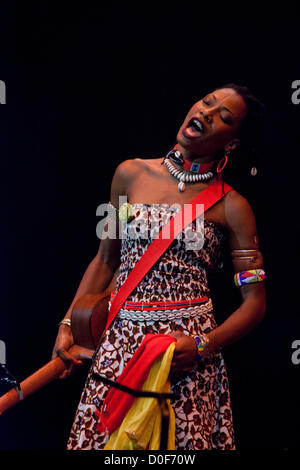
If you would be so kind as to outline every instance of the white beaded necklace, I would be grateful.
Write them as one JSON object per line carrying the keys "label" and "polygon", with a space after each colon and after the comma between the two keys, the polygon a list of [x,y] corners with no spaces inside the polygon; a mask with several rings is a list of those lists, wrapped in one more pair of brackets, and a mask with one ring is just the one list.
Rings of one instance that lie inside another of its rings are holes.
{"label": "white beaded necklace", "polygon": [[[206,173],[198,174],[193,174],[189,172],[183,171],[177,168],[170,159],[170,154],[173,152],[169,152],[165,158],[163,162],[166,167],[172,176],[179,180],[178,189],[182,193],[185,189],[185,182],[193,183],[201,181],[207,181],[213,178],[214,174],[210,171]],[[180,158],[181,155],[179,151],[174,152],[175,157]]]}

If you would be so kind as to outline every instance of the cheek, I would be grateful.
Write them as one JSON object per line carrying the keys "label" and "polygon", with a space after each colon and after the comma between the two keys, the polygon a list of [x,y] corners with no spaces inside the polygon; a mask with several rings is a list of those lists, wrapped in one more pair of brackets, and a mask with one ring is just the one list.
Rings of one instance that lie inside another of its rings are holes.
{"label": "cheek", "polygon": [[236,137],[237,133],[237,130],[234,128],[230,127],[223,123],[218,126],[217,127],[215,135],[217,140],[221,143],[227,144],[226,143]]}

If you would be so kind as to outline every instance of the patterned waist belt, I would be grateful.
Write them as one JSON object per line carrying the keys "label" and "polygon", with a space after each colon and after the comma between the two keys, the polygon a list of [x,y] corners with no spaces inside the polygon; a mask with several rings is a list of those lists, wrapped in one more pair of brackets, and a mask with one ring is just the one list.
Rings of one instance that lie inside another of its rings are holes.
{"label": "patterned waist belt", "polygon": [[177,301],[140,302],[126,301],[120,310],[119,314],[119,318],[134,321],[145,321],[149,320],[160,321],[173,320],[177,319],[194,317],[212,311],[213,307],[212,300],[207,297]]}

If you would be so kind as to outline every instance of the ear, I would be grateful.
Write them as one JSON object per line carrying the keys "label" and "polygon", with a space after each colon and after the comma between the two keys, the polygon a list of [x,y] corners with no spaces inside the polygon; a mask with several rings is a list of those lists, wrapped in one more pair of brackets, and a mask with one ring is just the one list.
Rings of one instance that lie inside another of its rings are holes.
{"label": "ear", "polygon": [[227,144],[226,143],[225,149],[225,153],[228,155],[240,145],[240,140],[237,138],[236,138],[232,140]]}

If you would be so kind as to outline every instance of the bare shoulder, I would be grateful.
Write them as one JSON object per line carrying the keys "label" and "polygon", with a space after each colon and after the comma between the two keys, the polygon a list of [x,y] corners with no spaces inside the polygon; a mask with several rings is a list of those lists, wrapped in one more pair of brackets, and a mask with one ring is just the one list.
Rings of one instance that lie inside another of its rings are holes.
{"label": "bare shoulder", "polygon": [[143,167],[142,160],[135,158],[133,159],[128,159],[121,162],[117,167],[114,173],[111,186],[111,201],[113,204],[117,204],[119,195],[127,195],[129,186],[136,177]]}
{"label": "bare shoulder", "polygon": [[224,199],[224,213],[226,226],[229,232],[232,246],[239,248],[256,248],[258,244],[256,221],[253,210],[247,199],[235,190],[233,189],[227,193]]}
{"label": "bare shoulder", "polygon": [[162,160],[161,158],[151,159],[133,158],[135,159],[131,159],[125,160],[118,165],[115,171],[114,177],[119,180],[128,183],[132,182],[133,177],[134,178],[143,171],[153,170],[162,166],[160,164]]}
{"label": "bare shoulder", "polygon": [[250,221],[254,218],[254,214],[251,206],[247,199],[243,196],[237,191],[233,189],[227,193],[224,199],[224,208],[225,216],[226,220],[229,225],[228,228],[233,224],[234,225],[241,222],[246,220]]}
{"label": "bare shoulder", "polygon": [[143,159],[137,158],[136,160],[141,166],[143,168],[148,171],[153,172],[153,171],[156,172],[157,170],[161,170],[162,165],[163,157],[159,157],[157,158]]}
{"label": "bare shoulder", "polygon": [[121,162],[117,167],[114,174],[114,177],[121,179],[128,180],[126,179],[130,178],[135,175],[137,171],[139,171],[142,167],[142,160],[138,159],[139,158],[135,158],[133,159],[128,159]]}

